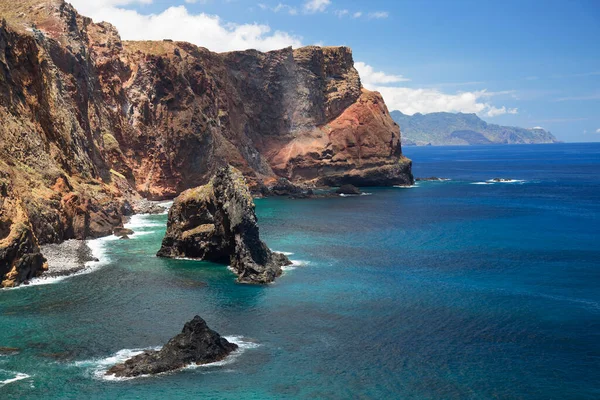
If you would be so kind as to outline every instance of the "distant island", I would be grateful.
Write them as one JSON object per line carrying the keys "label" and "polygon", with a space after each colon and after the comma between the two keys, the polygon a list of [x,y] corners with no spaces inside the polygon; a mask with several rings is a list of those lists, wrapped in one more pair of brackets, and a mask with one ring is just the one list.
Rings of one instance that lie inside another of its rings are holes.
{"label": "distant island", "polygon": [[440,112],[436,113],[424,114],[417,113],[411,116],[404,114],[398,110],[390,113],[395,122],[400,125],[402,132],[402,145],[411,146],[438,145],[475,145],[498,144],[523,144],[556,143],[560,141],[549,132],[539,127],[528,129],[516,127],[510,127],[487,123],[474,114]]}

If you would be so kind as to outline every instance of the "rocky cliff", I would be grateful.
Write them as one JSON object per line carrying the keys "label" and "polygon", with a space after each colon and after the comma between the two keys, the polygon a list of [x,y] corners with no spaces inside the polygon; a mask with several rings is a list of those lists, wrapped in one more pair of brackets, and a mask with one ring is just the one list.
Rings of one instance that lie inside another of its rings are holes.
{"label": "rocky cliff", "polygon": [[[384,185],[412,183],[410,160],[402,156],[399,127],[394,123],[379,93],[364,90],[353,64],[351,50],[345,47],[307,47],[262,53],[254,50],[218,54],[184,42],[123,42],[111,24],[91,22],[62,0],[0,1],[0,175],[9,191],[2,195],[0,249],[6,249],[18,227],[26,226],[31,234],[23,236],[33,245],[24,247],[22,253],[35,257],[37,245],[70,239],[107,235],[131,209],[130,202],[143,196],[154,199],[172,198],[189,188],[205,184],[219,166],[230,164],[241,170],[253,188],[283,176],[293,182],[313,185],[330,184]],[[13,264],[14,258],[2,262],[1,272]],[[16,203],[22,208],[18,217],[11,207]],[[19,283],[2,276],[5,286]],[[43,263],[31,263],[35,275]]]}

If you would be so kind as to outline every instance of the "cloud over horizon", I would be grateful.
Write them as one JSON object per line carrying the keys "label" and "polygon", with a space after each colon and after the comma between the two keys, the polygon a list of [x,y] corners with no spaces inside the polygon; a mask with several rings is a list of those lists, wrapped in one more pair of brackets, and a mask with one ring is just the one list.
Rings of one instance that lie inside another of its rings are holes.
{"label": "cloud over horizon", "polygon": [[408,115],[419,113],[425,114],[435,112],[452,112],[475,113],[482,116],[493,117],[506,114],[518,114],[517,108],[497,107],[489,103],[488,99],[494,96],[509,94],[513,91],[493,92],[483,90],[460,92],[449,94],[434,88],[413,88],[394,86],[389,85],[411,80],[399,75],[389,75],[380,71],[375,71],[373,67],[363,62],[356,62],[355,67],[359,72],[363,85],[368,89],[380,92],[390,110],[398,110]]}

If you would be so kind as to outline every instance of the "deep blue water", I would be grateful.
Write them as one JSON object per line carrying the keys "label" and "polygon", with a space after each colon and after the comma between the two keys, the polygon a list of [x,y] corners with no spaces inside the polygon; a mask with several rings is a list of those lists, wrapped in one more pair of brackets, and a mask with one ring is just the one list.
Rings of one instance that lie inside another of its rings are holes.
{"label": "deep blue water", "polygon": [[[199,262],[158,259],[154,256],[164,232],[165,216],[137,217],[135,231],[143,233],[128,241],[104,242],[107,265],[91,273],[50,284],[0,292],[0,346],[20,347],[19,354],[0,357],[0,398],[111,398],[304,399],[600,399],[600,144],[559,144],[522,146],[405,148],[405,153],[413,159],[415,176],[437,176],[453,179],[447,182],[422,182],[415,188],[368,189],[370,196],[307,200],[263,199],[256,201],[263,237],[273,249],[294,253],[289,257],[304,262],[267,287],[237,285],[225,266]],[[222,365],[195,368],[161,376],[123,381],[101,380],[102,369],[132,349],[161,346],[196,314],[202,315],[213,329],[242,343],[245,350]],[[497,177],[523,180],[515,183],[473,184]]]}

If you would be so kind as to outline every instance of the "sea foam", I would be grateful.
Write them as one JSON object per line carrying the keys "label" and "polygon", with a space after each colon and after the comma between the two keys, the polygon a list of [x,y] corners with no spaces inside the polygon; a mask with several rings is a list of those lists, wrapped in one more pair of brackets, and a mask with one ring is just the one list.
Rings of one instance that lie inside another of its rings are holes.
{"label": "sea foam", "polygon": [[311,263],[309,261],[301,260],[289,260],[293,263],[290,265],[286,266],[282,266],[282,269],[284,272],[293,270],[299,267],[305,266]]}
{"label": "sea foam", "polygon": [[19,381],[25,379],[32,377],[28,374],[22,373],[3,370],[1,371],[9,373],[14,374],[16,375],[12,378],[7,379],[0,381],[0,387],[2,387],[8,384]]}
{"label": "sea foam", "polygon": [[128,222],[124,226],[125,228],[133,230],[150,227],[163,227],[164,224],[154,221],[148,219],[153,215],[151,214],[136,214],[131,216]]}
{"label": "sea foam", "polygon": [[418,188],[420,186],[416,183],[412,185],[394,185],[393,187],[397,188],[406,189],[414,188]]}

